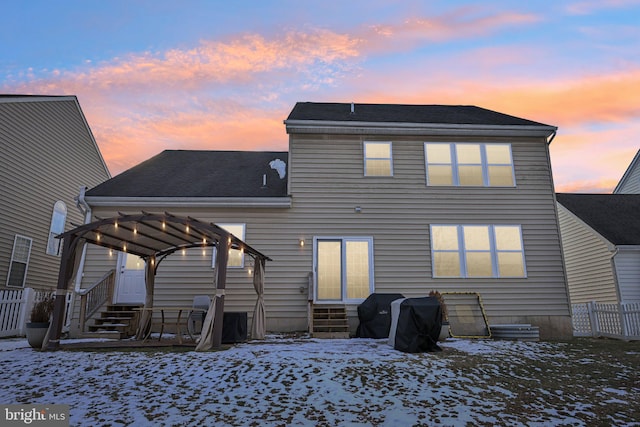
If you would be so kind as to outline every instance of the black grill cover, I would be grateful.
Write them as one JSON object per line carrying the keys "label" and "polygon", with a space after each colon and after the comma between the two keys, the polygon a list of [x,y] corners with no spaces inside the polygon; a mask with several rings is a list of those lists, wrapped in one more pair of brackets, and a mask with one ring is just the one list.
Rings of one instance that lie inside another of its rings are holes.
{"label": "black grill cover", "polygon": [[390,305],[392,301],[405,297],[401,294],[391,294],[373,293],[361,304],[357,307],[359,320],[359,325],[356,332],[356,337],[363,338],[388,338],[391,322],[391,312]]}
{"label": "black grill cover", "polygon": [[436,297],[425,297],[423,298],[407,298],[400,305],[396,331],[394,349],[408,353],[415,353],[433,351],[441,351],[441,349],[437,344],[442,324],[441,313],[441,307]]}

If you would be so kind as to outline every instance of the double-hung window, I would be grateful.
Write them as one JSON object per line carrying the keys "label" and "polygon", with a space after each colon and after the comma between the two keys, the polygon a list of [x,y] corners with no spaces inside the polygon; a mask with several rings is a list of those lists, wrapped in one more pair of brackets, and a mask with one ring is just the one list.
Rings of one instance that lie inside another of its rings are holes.
{"label": "double-hung window", "polygon": [[495,278],[512,277],[526,277],[525,259],[520,225],[432,225],[430,229],[433,273],[433,277],[455,277],[472,278],[491,277]]}
{"label": "double-hung window", "polygon": [[365,176],[393,176],[392,143],[390,142],[373,142],[365,141],[363,145],[364,159],[364,172]]}
{"label": "double-hung window", "polygon": [[26,280],[27,270],[29,263],[32,244],[32,239],[28,237],[17,235],[15,235],[14,242],[6,285],[9,287],[16,287],[23,288]]}
{"label": "double-hung window", "polygon": [[484,186],[511,187],[515,186],[515,178],[510,144],[490,143],[425,143],[425,158],[427,186]]}

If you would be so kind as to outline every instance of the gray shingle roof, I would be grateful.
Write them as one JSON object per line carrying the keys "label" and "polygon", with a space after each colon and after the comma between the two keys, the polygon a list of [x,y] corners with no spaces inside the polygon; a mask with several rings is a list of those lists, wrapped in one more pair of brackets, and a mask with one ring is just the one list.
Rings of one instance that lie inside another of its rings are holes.
{"label": "gray shingle roof", "polygon": [[550,126],[544,124],[493,111],[475,106],[449,105],[413,105],[391,104],[354,104],[354,113],[351,114],[351,103],[331,103],[297,102],[286,120],[347,121],[440,124],[495,125],[518,126]]}
{"label": "gray shingle roof", "polygon": [[[270,166],[270,161],[279,160],[286,165],[288,161],[288,152],[216,151],[177,150],[166,150],[117,176],[87,191],[86,196],[135,197],[287,197],[287,177],[280,178],[278,171]],[[263,175],[266,175],[267,186],[263,186]]]}
{"label": "gray shingle roof", "polygon": [[640,194],[576,194],[558,193],[556,197],[558,202],[612,243],[618,245],[640,245]]}

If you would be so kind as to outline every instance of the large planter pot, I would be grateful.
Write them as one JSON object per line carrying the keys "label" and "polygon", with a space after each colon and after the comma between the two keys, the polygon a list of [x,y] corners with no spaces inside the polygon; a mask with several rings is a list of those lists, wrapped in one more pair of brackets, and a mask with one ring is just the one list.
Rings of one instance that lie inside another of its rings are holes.
{"label": "large planter pot", "polygon": [[36,322],[26,323],[26,332],[27,340],[29,344],[32,348],[40,350],[49,327],[49,322],[40,323]]}
{"label": "large planter pot", "polygon": [[449,327],[450,323],[447,321],[443,321],[442,324],[440,334],[438,340],[439,341],[444,341],[450,336],[449,333]]}

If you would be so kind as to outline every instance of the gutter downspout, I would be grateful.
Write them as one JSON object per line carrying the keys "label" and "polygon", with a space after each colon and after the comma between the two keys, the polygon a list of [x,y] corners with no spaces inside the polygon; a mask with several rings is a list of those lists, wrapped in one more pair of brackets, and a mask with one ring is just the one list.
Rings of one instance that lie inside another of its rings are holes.
{"label": "gutter downspout", "polygon": [[[84,269],[87,246],[85,243],[82,251],[74,286],[74,292],[67,295],[69,307],[73,307],[76,294],[81,288],[82,278],[84,274]],[[82,185],[79,190],[79,195],[73,199],[76,201],[76,206],[80,212],[84,217],[84,222],[85,224],[90,222],[92,213],[90,207],[85,200],[85,194],[87,187]],[[71,326],[73,315],[71,314],[67,316],[67,320],[63,326],[63,330],[68,332],[71,330]]]}
{"label": "gutter downspout", "polygon": [[[84,224],[88,224],[91,220],[92,212],[90,207],[85,199],[86,186],[81,186],[79,191],[79,195],[75,198],[77,207],[84,216]],[[75,281],[75,285],[74,288],[75,292],[80,291],[81,287],[82,278],[84,273],[84,269],[87,245],[85,245],[82,252]]]}

